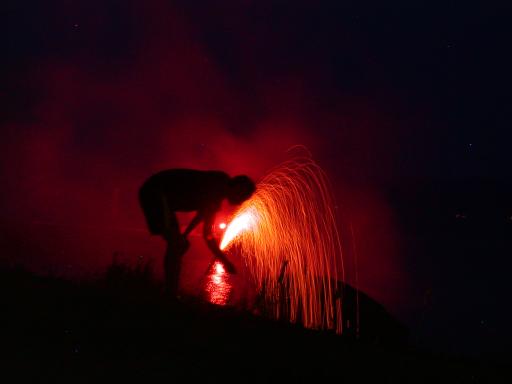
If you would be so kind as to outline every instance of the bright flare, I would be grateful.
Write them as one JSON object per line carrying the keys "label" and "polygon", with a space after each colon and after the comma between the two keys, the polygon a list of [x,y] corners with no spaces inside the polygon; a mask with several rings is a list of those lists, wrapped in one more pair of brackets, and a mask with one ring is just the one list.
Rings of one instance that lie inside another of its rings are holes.
{"label": "bright flare", "polygon": [[255,221],[254,213],[252,209],[248,209],[244,212],[241,212],[235,216],[235,217],[230,223],[225,232],[222,240],[220,245],[220,249],[223,250],[238,236],[243,232],[249,230]]}
{"label": "bright flare", "polygon": [[319,166],[308,157],[300,157],[284,163],[274,169],[258,183],[256,191],[251,198],[242,205],[228,225],[220,246],[225,251],[235,244],[254,283],[258,292],[264,299],[265,311],[275,318],[286,318],[293,322],[301,322],[305,327],[314,328],[334,329],[341,334],[342,327],[341,308],[341,299],[335,290],[334,284],[338,279],[338,272],[344,277],[340,242],[335,221],[334,204],[326,176]]}

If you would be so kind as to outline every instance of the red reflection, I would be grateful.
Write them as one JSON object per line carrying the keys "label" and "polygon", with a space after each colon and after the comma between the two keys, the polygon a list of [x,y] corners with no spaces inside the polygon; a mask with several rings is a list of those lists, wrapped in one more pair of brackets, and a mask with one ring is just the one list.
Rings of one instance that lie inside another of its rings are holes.
{"label": "red reflection", "polygon": [[215,265],[215,270],[217,274],[222,274],[226,271],[225,270],[223,266],[220,262],[217,262]]}
{"label": "red reflection", "polygon": [[226,273],[225,269],[223,265],[220,261],[216,261],[213,265],[208,274],[206,283],[205,288],[205,293],[206,291],[208,301],[214,304],[221,305],[225,305],[228,303],[232,290],[232,284],[230,280],[230,275]]}

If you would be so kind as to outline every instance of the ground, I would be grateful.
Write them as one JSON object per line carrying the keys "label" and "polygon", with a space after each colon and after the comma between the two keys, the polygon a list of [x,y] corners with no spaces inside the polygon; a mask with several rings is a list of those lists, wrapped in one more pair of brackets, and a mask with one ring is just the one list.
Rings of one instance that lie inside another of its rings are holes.
{"label": "ground", "polygon": [[269,320],[235,308],[212,305],[188,296],[177,302],[171,302],[161,294],[160,287],[141,271],[135,272],[113,268],[99,280],[78,283],[52,277],[37,276],[23,270],[11,269],[1,271],[1,286],[4,324],[2,328],[4,376],[14,374],[17,379],[69,379],[72,383],[110,380],[170,380],[178,376],[201,376],[214,381],[260,379],[313,376],[317,382],[333,376],[347,382],[374,380],[385,382],[504,382],[504,368],[493,363],[421,351],[409,345],[397,345],[357,340],[324,332],[303,329],[299,326]]}

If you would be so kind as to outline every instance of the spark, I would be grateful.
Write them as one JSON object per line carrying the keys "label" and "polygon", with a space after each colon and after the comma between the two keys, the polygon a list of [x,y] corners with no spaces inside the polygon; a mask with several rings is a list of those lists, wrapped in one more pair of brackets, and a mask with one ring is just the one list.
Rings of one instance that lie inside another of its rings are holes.
{"label": "spark", "polygon": [[341,301],[331,282],[337,281],[339,267],[343,276],[343,266],[340,243],[334,214],[335,206],[325,172],[309,157],[296,157],[275,168],[258,183],[255,193],[236,211],[227,227],[220,245],[221,249],[232,252],[238,251],[258,291],[264,298],[265,308],[271,317],[288,319],[292,323],[299,322],[309,328],[334,329],[341,334]]}
{"label": "spark", "polygon": [[220,223],[219,226],[219,228],[223,230],[224,229],[225,229],[227,225],[225,224],[227,223],[222,222],[224,223]]}

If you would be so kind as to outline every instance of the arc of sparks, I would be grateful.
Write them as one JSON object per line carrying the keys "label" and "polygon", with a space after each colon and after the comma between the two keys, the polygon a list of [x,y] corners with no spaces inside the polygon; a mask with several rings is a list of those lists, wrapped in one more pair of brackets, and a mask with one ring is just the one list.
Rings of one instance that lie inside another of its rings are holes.
{"label": "arc of sparks", "polygon": [[270,308],[271,315],[277,318],[287,316],[291,322],[302,322],[305,327],[334,329],[341,334],[341,302],[335,296],[335,288],[331,282],[336,281],[339,273],[344,277],[342,253],[335,217],[334,202],[326,174],[309,156],[297,157],[285,162],[272,170],[259,182],[254,195],[237,210],[228,224],[220,245],[221,249],[229,251],[235,243],[246,267],[258,290],[262,292]]}

